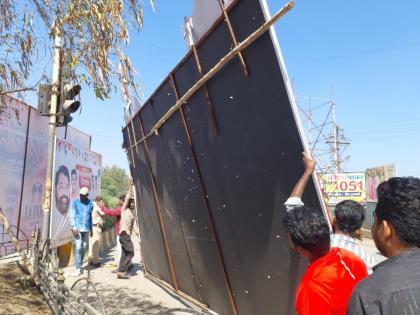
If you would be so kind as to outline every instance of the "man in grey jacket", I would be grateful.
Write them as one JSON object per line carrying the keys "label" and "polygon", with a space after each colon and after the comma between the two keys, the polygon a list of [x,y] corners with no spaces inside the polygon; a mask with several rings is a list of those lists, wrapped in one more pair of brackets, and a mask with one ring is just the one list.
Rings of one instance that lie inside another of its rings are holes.
{"label": "man in grey jacket", "polygon": [[373,267],[373,274],[358,284],[353,292],[347,308],[347,315],[357,315],[361,314],[372,315],[395,315],[402,314],[409,315],[420,314],[420,179],[412,177],[396,177],[380,184],[377,189],[378,201],[374,215],[374,222],[371,229],[372,236],[379,251],[389,259]]}

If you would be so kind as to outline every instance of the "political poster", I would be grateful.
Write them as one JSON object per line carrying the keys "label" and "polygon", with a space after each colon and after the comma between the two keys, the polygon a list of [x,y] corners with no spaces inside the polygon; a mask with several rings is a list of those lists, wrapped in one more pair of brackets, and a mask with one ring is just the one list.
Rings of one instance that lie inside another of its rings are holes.
{"label": "political poster", "polygon": [[36,227],[42,228],[43,212],[42,205],[47,167],[48,137],[48,117],[40,116],[35,109],[30,109],[30,119],[28,137],[27,151],[25,167],[21,212],[19,225],[20,233],[25,234],[21,237],[29,237]]}
{"label": "political poster", "polygon": [[377,202],[377,188],[381,182],[383,182],[391,178],[396,176],[396,166],[393,164],[389,165],[385,165],[377,167],[371,168],[366,169],[367,179],[367,202]]}
{"label": "political poster", "polygon": [[[10,225],[12,225],[12,230],[16,232],[18,223],[22,181],[25,155],[26,139],[28,124],[28,118],[29,110],[27,105],[16,99],[3,95],[0,100],[2,105],[0,109],[0,179],[0,205]],[[0,242],[7,242],[6,236],[1,233]]]}
{"label": "political poster", "polygon": [[72,240],[73,236],[70,227],[70,221],[69,217],[71,204],[79,197],[79,191],[81,187],[87,187],[89,190],[89,198],[93,200],[100,192],[101,174],[101,155],[71,143],[68,140],[58,139],[56,141],[53,186],[51,221],[51,226],[50,230],[51,236],[51,241],[54,247],[62,245]]}
{"label": "political poster", "polygon": [[360,203],[365,204],[366,202],[366,181],[364,172],[355,172],[353,173],[328,173],[318,174],[319,178],[320,184],[325,196],[327,204],[336,204],[344,200],[353,200]]}

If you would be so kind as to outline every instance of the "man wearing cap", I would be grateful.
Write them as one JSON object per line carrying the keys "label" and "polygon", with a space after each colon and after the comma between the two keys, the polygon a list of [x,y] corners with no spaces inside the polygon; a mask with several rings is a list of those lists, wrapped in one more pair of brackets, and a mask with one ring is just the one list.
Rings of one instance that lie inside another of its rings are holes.
{"label": "man wearing cap", "polygon": [[89,235],[92,230],[92,221],[91,216],[93,208],[93,203],[88,197],[89,191],[87,187],[83,187],[80,189],[79,196],[80,198],[74,201],[71,208],[70,215],[70,227],[73,233],[74,237],[74,242],[75,264],[76,270],[73,275],[73,276],[77,277],[83,274],[83,262],[85,253],[88,251],[89,243]]}

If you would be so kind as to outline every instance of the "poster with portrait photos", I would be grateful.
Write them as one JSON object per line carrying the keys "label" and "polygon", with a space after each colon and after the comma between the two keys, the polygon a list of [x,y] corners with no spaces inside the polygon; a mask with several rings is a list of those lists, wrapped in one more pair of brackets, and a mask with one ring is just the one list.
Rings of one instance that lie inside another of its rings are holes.
{"label": "poster with portrait photos", "polygon": [[[21,196],[21,191],[24,163],[29,110],[25,104],[13,98],[3,95],[0,101],[2,105],[0,109],[0,190],[0,207],[5,215],[14,233],[17,234],[17,230],[19,214],[19,208]],[[0,256],[10,254],[9,248],[5,248],[10,240],[8,234],[4,232],[3,222],[0,221],[0,243],[4,245],[0,249]]]}
{"label": "poster with portrait photos", "polygon": [[[48,124],[49,118],[44,116],[39,115],[35,109],[30,108],[30,120],[25,161],[25,168],[22,197],[20,220],[19,225],[20,233],[22,233],[21,238],[30,238],[33,231],[37,228],[41,229],[43,221],[43,211],[42,207],[47,167],[48,145]],[[21,244],[24,248],[27,244]]]}
{"label": "poster with portrait photos", "polygon": [[379,184],[391,178],[396,176],[396,166],[393,164],[389,165],[385,165],[366,169],[367,181],[367,202],[377,202],[377,188]]}
{"label": "poster with portrait photos", "polygon": [[87,187],[89,191],[89,199],[94,200],[96,196],[100,194],[101,176],[101,155],[86,149],[62,139],[56,139],[55,161],[52,185],[53,185],[52,196],[51,226],[50,231],[51,241],[54,246],[59,246],[73,240],[73,235],[70,229],[70,219],[69,221],[70,208],[75,200],[79,198],[79,192],[82,187]]}

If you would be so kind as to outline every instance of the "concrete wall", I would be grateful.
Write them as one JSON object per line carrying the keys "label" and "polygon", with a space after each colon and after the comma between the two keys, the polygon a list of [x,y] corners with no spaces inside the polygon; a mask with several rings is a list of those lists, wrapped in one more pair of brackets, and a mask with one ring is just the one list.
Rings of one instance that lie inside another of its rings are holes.
{"label": "concrete wall", "polygon": [[[66,267],[74,265],[74,250],[73,243],[71,242],[60,246],[57,249],[57,255],[59,262],[59,267]],[[115,226],[110,230],[106,231],[102,233],[102,237],[100,243],[101,253],[107,250],[116,245],[116,237]],[[87,259],[88,255],[85,255],[85,262]]]}

